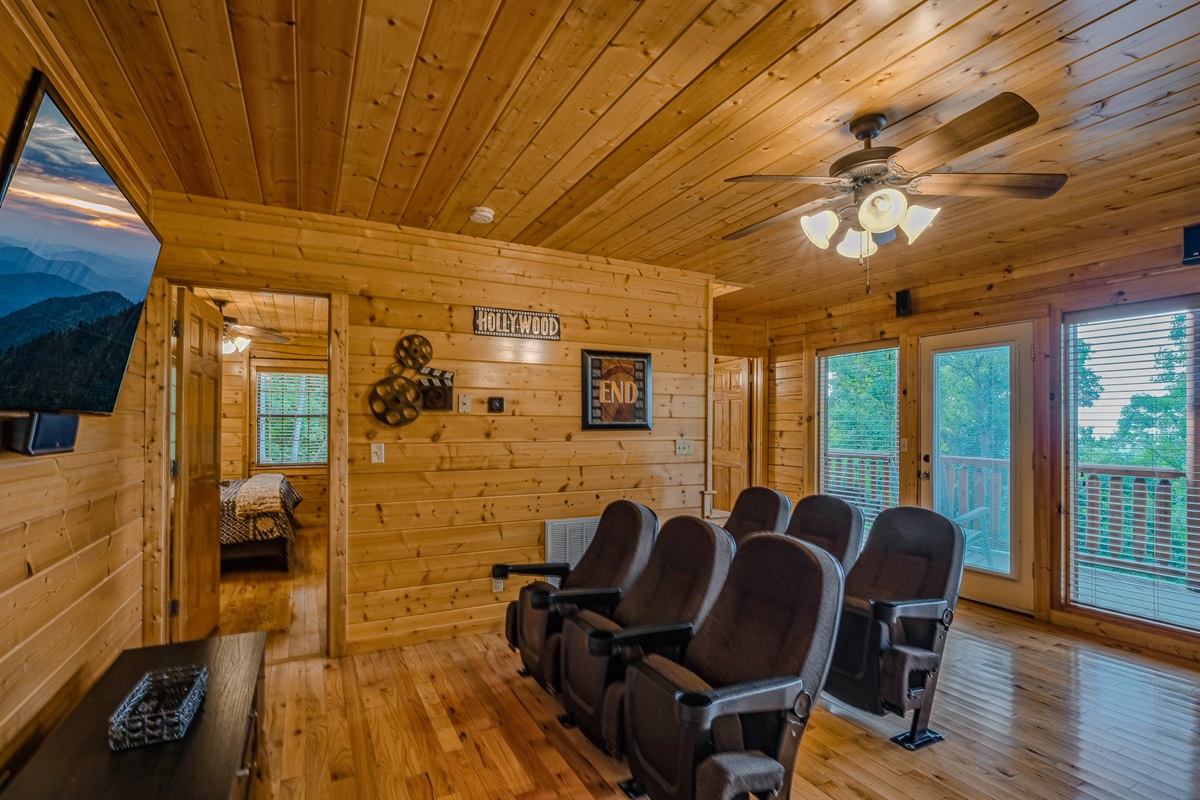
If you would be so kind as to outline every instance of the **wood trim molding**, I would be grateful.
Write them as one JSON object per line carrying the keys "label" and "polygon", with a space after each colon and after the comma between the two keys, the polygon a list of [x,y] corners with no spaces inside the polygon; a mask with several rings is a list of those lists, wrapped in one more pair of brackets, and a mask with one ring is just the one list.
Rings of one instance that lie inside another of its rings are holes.
{"label": "wood trim molding", "polygon": [[167,640],[168,568],[166,540],[169,529],[169,480],[170,415],[167,386],[171,367],[170,344],[170,307],[168,285],[163,278],[153,278],[144,307],[146,344],[145,407],[145,463],[143,563],[143,645],[164,644]]}
{"label": "wood trim molding", "polygon": [[347,654],[348,628],[348,582],[349,466],[348,462],[349,416],[349,297],[344,293],[334,293],[330,295],[328,332],[329,338],[329,391],[328,484],[329,554],[327,595],[329,656],[336,657]]}

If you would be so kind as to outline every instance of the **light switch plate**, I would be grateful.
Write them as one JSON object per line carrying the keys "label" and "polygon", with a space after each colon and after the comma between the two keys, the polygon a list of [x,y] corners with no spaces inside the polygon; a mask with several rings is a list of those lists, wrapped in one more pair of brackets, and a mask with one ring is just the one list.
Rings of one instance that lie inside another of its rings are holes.
{"label": "light switch plate", "polygon": [[385,463],[385,443],[371,443],[371,463],[376,464],[380,464]]}
{"label": "light switch plate", "polygon": [[675,451],[676,455],[692,455],[694,452],[694,440],[684,439],[677,439],[675,443]]}
{"label": "light switch plate", "polygon": [[470,395],[460,393],[458,396],[458,413],[463,414],[471,414],[471,399]]}

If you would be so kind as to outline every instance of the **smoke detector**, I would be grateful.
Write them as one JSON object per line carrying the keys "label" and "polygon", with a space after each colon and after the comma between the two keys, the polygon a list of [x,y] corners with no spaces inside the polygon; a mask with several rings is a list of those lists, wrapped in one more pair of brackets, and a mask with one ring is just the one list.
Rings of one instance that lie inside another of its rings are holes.
{"label": "smoke detector", "polygon": [[494,213],[493,209],[486,207],[473,207],[470,211],[469,219],[473,222],[478,223],[491,223],[494,219]]}

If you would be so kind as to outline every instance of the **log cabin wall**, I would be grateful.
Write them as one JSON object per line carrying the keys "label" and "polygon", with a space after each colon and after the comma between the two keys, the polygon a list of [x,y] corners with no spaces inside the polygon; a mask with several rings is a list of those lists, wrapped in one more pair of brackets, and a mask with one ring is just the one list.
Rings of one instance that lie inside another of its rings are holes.
{"label": "log cabin wall", "polygon": [[[770,324],[769,484],[795,498],[817,491],[816,474],[816,355],[824,349],[887,341],[897,342],[901,353],[900,396],[900,436],[917,442],[920,398],[916,369],[917,344],[921,335],[1028,320],[1034,321],[1034,403],[1036,612],[1039,618],[1188,658],[1200,659],[1200,643],[1168,637],[1133,623],[1123,625],[1061,610],[1057,597],[1061,589],[1054,572],[1061,529],[1061,516],[1050,511],[1061,503],[1061,433],[1053,417],[1060,411],[1050,398],[1062,396],[1058,330],[1064,313],[1190,294],[1196,292],[1195,268],[1182,266],[1182,231],[1177,228],[1128,234],[1122,243],[1092,244],[1065,241],[1063,249],[1026,262],[1003,265],[995,272],[977,277],[947,276],[944,281],[911,287],[914,315],[902,319],[895,316],[894,291],[880,291],[855,303],[813,310]],[[917,503],[918,447],[900,454],[900,503]],[[713,327],[718,333],[726,323],[718,318]]]}
{"label": "log cabin wall", "polygon": [[[52,456],[29,457],[9,452],[0,452],[0,783],[7,765],[15,765],[92,684],[123,648],[143,644],[143,555],[145,520],[159,509],[145,491],[147,420],[155,412],[146,408],[147,322],[144,314],[115,411],[111,416],[82,416],[75,452]],[[8,133],[21,92],[35,67],[47,73],[136,206],[148,211],[149,194],[127,151],[117,141],[90,95],[78,85],[51,49],[0,7],[0,147]],[[157,368],[157,356],[148,354]]]}
{"label": "log cabin wall", "polygon": [[[166,241],[159,271],[176,282],[286,291],[329,292],[335,317],[339,298],[348,299],[348,530],[346,556],[347,651],[362,651],[500,629],[505,605],[521,582],[510,581],[504,593],[491,592],[490,564],[542,560],[544,519],[596,516],[607,503],[622,496],[647,504],[663,518],[700,511],[705,481],[710,279],[706,276],[655,267],[313,214],[164,194],[156,196],[156,221]],[[651,352],[653,363],[653,431],[581,431],[581,349]],[[434,345],[431,366],[455,372],[455,392],[471,396],[470,415],[427,411],[407,427],[387,428],[369,413],[366,394],[393,364],[396,342],[407,333],[425,334]],[[561,317],[562,341],[525,340],[473,335],[473,305],[554,312]],[[674,439],[694,440],[694,456],[675,456]],[[504,414],[486,414],[488,396],[504,396]],[[386,463],[371,464],[369,446],[385,444]],[[329,330],[336,349],[341,332],[336,323]],[[331,626],[331,644],[338,650],[336,623]],[[331,588],[330,603],[339,603],[339,592]]]}

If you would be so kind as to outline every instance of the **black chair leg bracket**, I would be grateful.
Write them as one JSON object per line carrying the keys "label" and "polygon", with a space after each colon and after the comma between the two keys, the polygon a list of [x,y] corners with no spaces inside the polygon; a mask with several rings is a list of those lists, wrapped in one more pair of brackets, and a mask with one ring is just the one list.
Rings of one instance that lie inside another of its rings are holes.
{"label": "black chair leg bracket", "polygon": [[523,667],[517,670],[517,675],[521,677],[529,677],[531,673],[527,668]]}
{"label": "black chair leg bracket", "polygon": [[565,713],[557,717],[557,720],[562,727],[566,729],[573,729],[575,726],[574,718],[569,713]]}
{"label": "black chair leg bracket", "polygon": [[632,778],[619,782],[618,787],[630,798],[635,799],[646,796],[646,791],[644,786]]}
{"label": "black chair leg bracket", "polygon": [[930,729],[926,728],[925,730],[915,734],[911,731],[907,732],[891,737],[891,741],[901,745],[910,751],[914,751],[926,746],[942,741],[945,738],[940,734]]}

